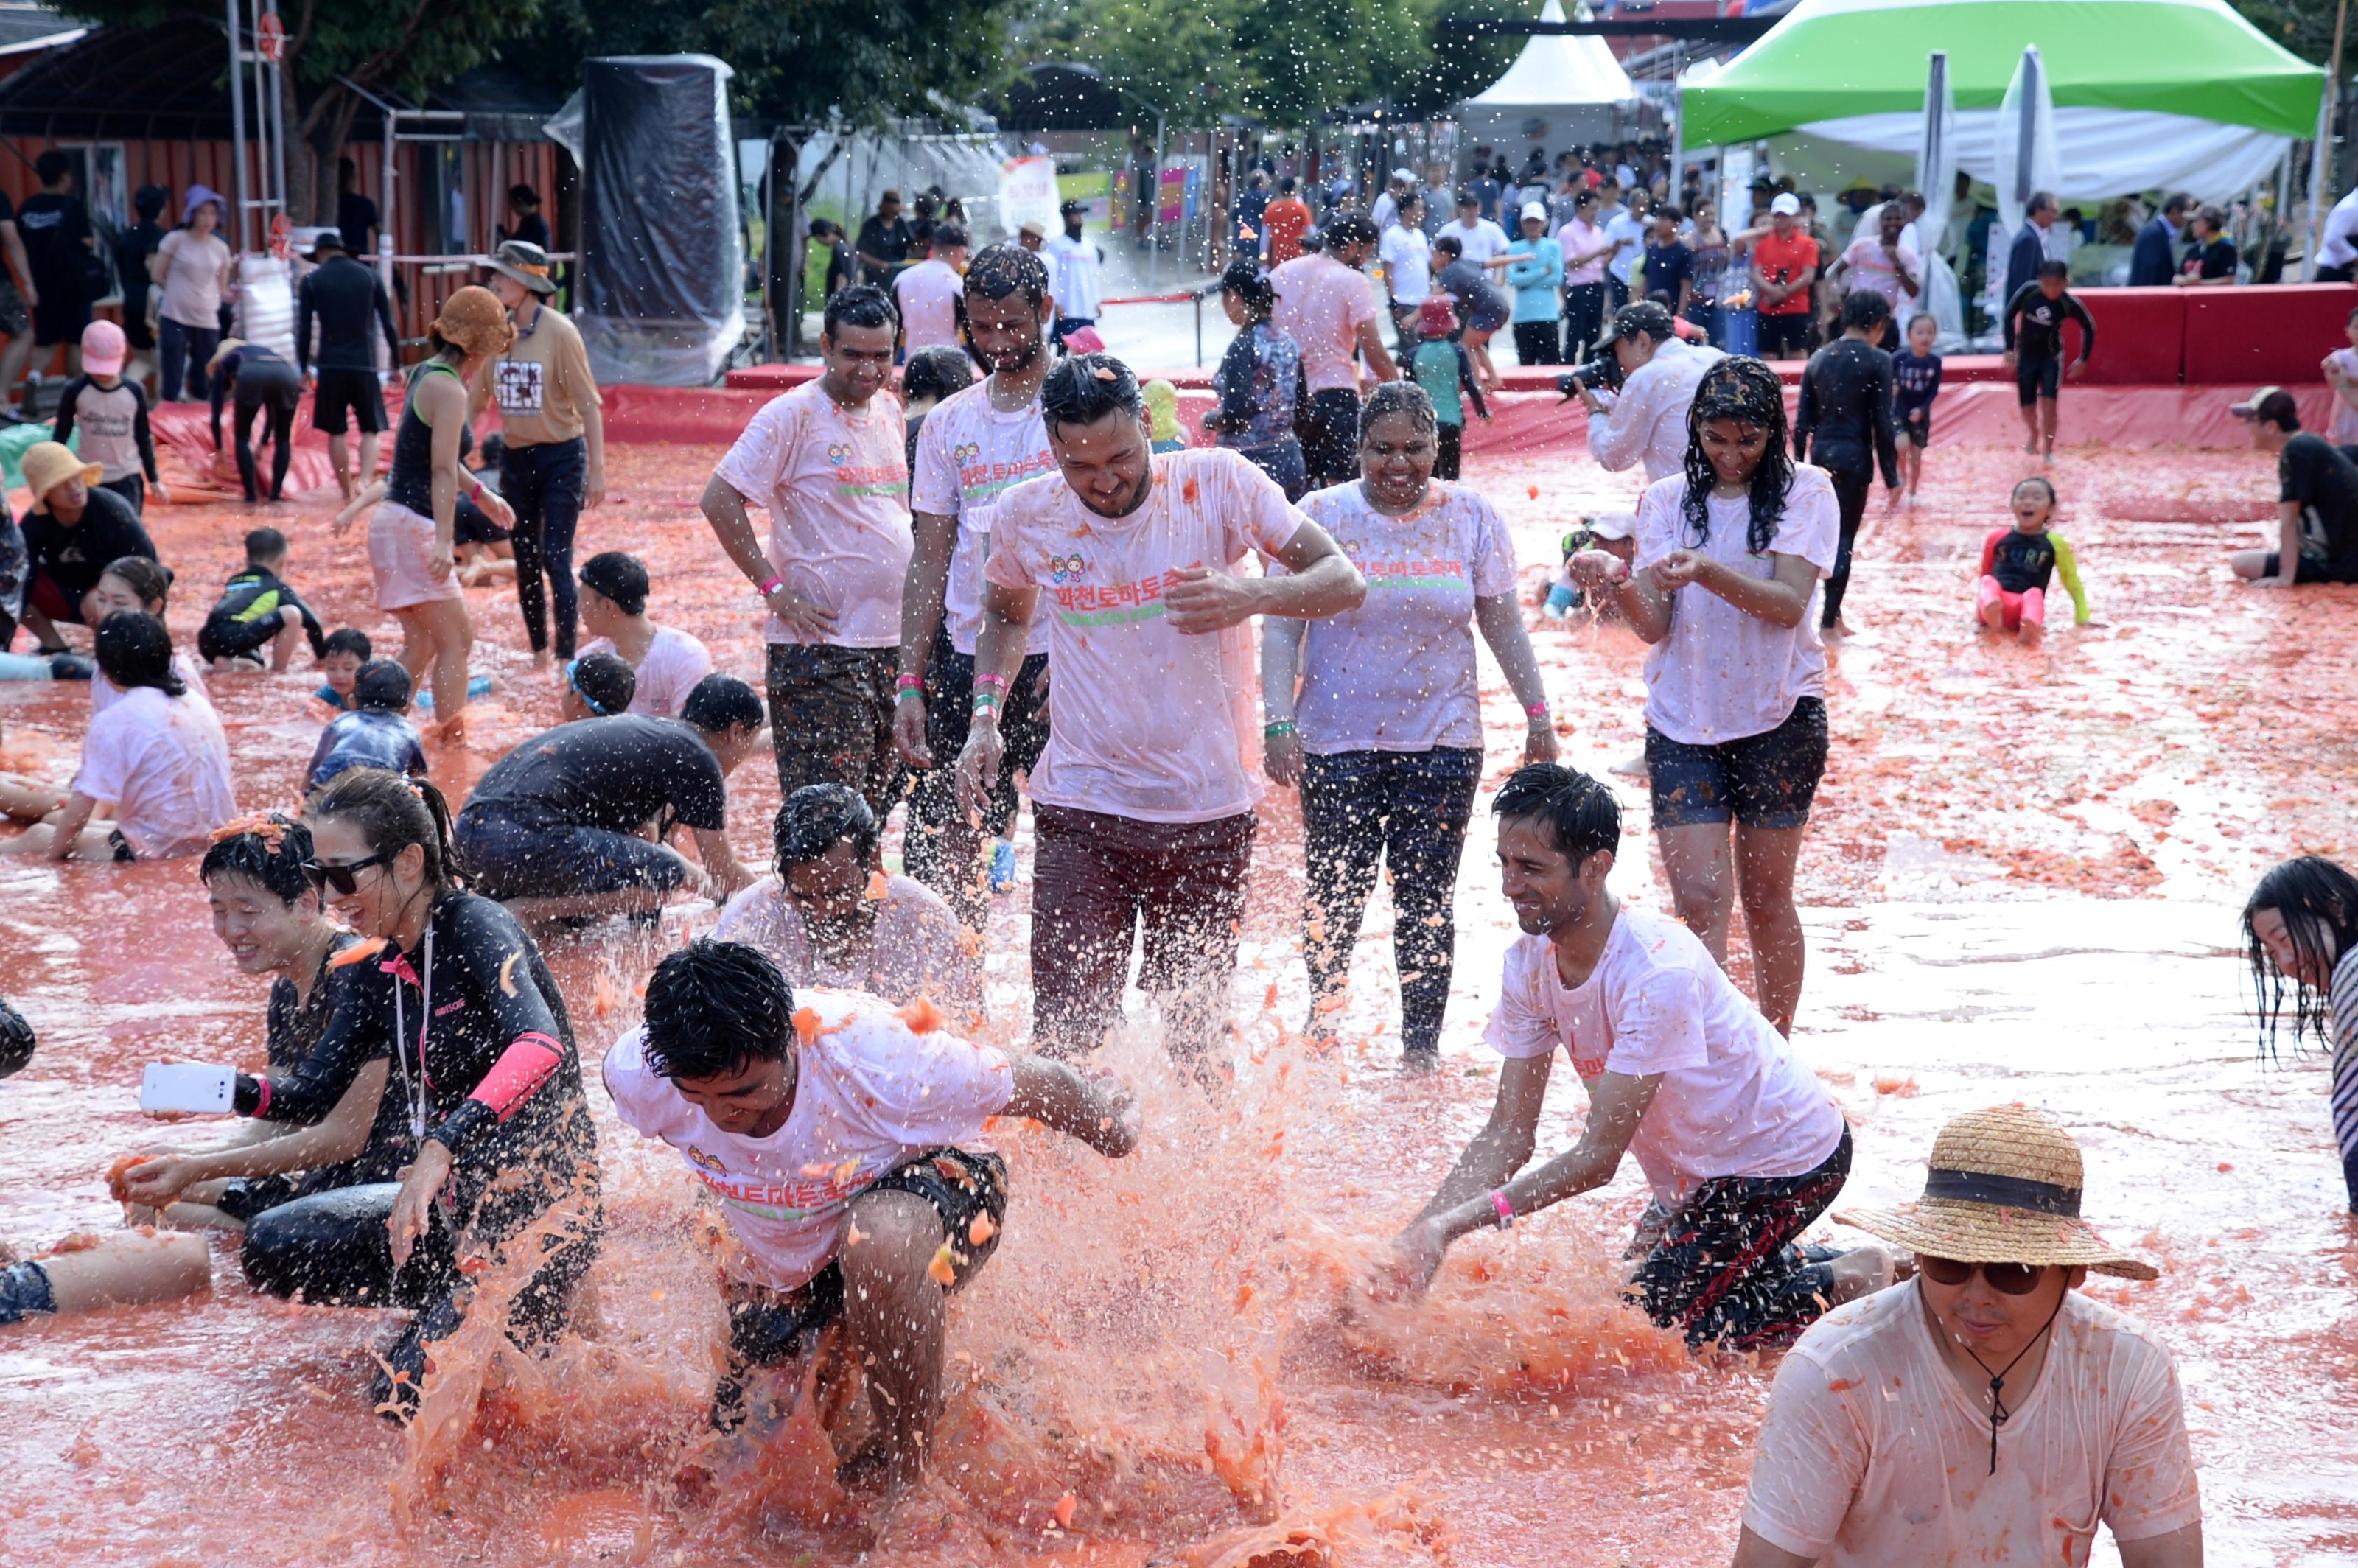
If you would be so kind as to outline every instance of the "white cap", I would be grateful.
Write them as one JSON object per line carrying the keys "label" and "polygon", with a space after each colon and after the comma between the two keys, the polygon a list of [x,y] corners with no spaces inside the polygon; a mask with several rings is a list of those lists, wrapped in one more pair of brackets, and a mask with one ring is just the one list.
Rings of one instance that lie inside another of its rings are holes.
{"label": "white cap", "polygon": [[1520,211],[1520,218],[1524,221],[1538,221],[1543,223],[1548,221],[1549,212],[1545,204],[1540,201],[1535,200],[1525,203]]}
{"label": "white cap", "polygon": [[1391,178],[1396,181],[1406,183],[1413,183],[1414,178],[1413,172],[1405,168],[1396,168],[1391,173]]}
{"label": "white cap", "polygon": [[1770,209],[1772,214],[1799,215],[1801,205],[1798,196],[1791,192],[1781,192],[1773,199]]}
{"label": "white cap", "polygon": [[1617,540],[1635,538],[1638,531],[1638,516],[1633,513],[1608,513],[1595,515],[1587,520],[1592,536],[1601,540]]}

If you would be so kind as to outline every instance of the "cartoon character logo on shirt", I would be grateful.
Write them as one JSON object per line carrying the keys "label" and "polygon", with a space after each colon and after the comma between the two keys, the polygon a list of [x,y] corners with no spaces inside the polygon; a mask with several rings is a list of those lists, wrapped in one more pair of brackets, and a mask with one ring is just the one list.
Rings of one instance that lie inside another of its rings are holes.
{"label": "cartoon character logo on shirt", "polygon": [[1069,557],[1051,557],[1047,562],[1053,583],[1063,584],[1076,580],[1087,569],[1087,560],[1077,552]]}
{"label": "cartoon character logo on shirt", "polygon": [[968,441],[959,443],[952,448],[950,455],[953,466],[960,467],[978,459],[981,455],[982,448],[979,442]]}
{"label": "cartoon character logo on shirt", "polygon": [[856,455],[853,449],[848,443],[830,443],[827,449],[827,456],[831,465],[840,467],[849,461]]}
{"label": "cartoon character logo on shirt", "polygon": [[691,1145],[685,1150],[686,1159],[701,1170],[714,1175],[725,1176],[729,1173],[725,1162],[718,1157],[706,1152],[697,1146]]}

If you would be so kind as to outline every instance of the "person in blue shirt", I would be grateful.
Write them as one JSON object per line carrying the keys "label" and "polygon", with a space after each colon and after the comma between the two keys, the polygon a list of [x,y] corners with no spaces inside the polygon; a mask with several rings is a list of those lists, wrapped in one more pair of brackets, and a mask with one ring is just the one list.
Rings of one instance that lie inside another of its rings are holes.
{"label": "person in blue shirt", "polygon": [[1510,243],[1506,253],[1506,280],[1514,291],[1512,323],[1519,361],[1525,366],[1563,362],[1557,328],[1558,308],[1557,286],[1564,269],[1561,242],[1548,234],[1549,214],[1544,205],[1535,201],[1524,205],[1518,237]]}
{"label": "person in blue shirt", "polygon": [[362,665],[354,680],[352,709],[332,720],[321,735],[307,772],[307,793],[316,792],[343,772],[357,767],[375,768],[414,778],[425,777],[427,770],[419,733],[406,716],[411,702],[412,684],[406,669],[394,660],[373,660]]}
{"label": "person in blue shirt", "polygon": [[1274,288],[1250,259],[1232,261],[1222,279],[1222,307],[1238,330],[1214,376],[1216,408],[1204,416],[1204,426],[1221,446],[1237,449],[1279,483],[1291,502],[1298,503],[1309,488],[1305,460],[1294,427],[1297,409],[1308,403],[1306,378],[1300,347],[1293,338],[1273,326]]}
{"label": "person in blue shirt", "polygon": [[1436,455],[1432,476],[1455,482],[1460,476],[1466,397],[1470,397],[1476,415],[1487,422],[1491,418],[1466,349],[1453,336],[1458,328],[1455,308],[1448,295],[1435,293],[1420,307],[1417,326],[1422,340],[1410,356],[1409,374],[1431,397],[1436,412]]}

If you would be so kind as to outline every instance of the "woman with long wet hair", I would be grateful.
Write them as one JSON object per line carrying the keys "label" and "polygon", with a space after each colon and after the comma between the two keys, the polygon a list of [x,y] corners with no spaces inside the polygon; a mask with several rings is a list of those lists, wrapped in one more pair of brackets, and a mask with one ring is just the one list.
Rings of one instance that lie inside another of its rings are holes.
{"label": "woman with long wet hair", "polygon": [[2358,1213],[2358,879],[2338,863],[2307,855],[2284,862],[2264,876],[2246,903],[2242,922],[2266,1048],[2272,1051],[2290,981],[2295,1044],[2309,1032],[2332,1051],[2331,1102],[2333,1124],[2353,1213]]}
{"label": "woman with long wet hair", "polygon": [[1791,890],[1800,845],[1829,748],[1823,691],[1825,659],[1815,614],[1823,583],[1835,564],[1839,538],[1837,501],[1825,470],[1790,459],[1781,387],[1775,371],[1757,358],[1730,357],[1705,372],[1690,409],[1684,471],[1652,483],[1640,504],[1636,557],[1629,566],[1600,549],[1580,552],[1570,565],[1583,587],[1612,587],[1624,617],[1648,643],[1647,755],[1655,825],[1677,912],[1724,965],[1734,901],[1742,899],[1755,959],[1755,989],[1763,1013],[1789,1033],[1803,981],[1804,944]]}

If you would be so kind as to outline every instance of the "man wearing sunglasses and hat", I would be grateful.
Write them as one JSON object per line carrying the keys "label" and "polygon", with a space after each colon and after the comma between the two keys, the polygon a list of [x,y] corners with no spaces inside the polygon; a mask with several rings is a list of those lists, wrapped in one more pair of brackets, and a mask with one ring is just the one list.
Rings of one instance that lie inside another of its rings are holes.
{"label": "man wearing sunglasses and hat", "polygon": [[1977,1563],[2086,1564],[2099,1521],[2109,1527],[2125,1568],[2198,1568],[2203,1560],[2200,1500],[2175,1370],[2168,1352],[2135,1321],[2077,1292],[2089,1271],[2143,1281],[2158,1271],[2110,1245],[2082,1218],[2082,1161],[2077,1143],[2046,1114],[2016,1103],[1955,1118],[1936,1138],[1920,1201],[1893,1208],[1838,1214],[1835,1218],[1916,1253],[1916,1279],[1835,1309],[1802,1336],[1779,1370],[1758,1440],[1735,1568]]}
{"label": "man wearing sunglasses and hat", "polygon": [[568,664],[576,655],[579,615],[572,550],[580,511],[601,504],[606,489],[600,396],[579,330],[546,301],[557,291],[547,254],[536,245],[513,239],[500,244],[490,262],[487,286],[508,310],[516,330],[514,343],[483,371],[472,389],[469,417],[475,418],[496,397],[504,441],[498,490],[515,514],[513,535],[518,600],[536,669],[547,669],[553,660]]}

